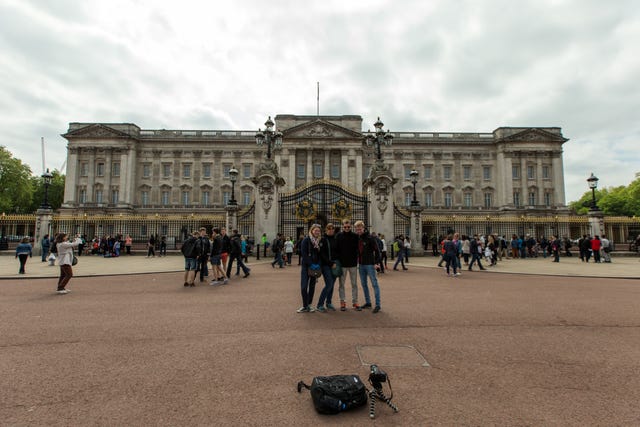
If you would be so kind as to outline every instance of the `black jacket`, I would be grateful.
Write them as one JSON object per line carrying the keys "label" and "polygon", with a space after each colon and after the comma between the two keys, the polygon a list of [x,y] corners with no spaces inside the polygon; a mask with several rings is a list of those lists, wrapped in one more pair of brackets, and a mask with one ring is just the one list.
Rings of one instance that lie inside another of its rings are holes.
{"label": "black jacket", "polygon": [[360,265],[374,265],[379,256],[380,253],[378,245],[376,241],[369,233],[365,231],[362,235],[359,236],[358,243],[358,260]]}
{"label": "black jacket", "polygon": [[319,243],[320,248],[316,249],[313,245],[311,241],[310,237],[306,236],[302,241],[300,246],[301,256],[301,261],[303,268],[307,268],[310,264],[316,264],[320,263],[320,253],[322,246],[322,239]]}
{"label": "black jacket", "polygon": [[320,245],[320,254],[321,264],[324,265],[331,266],[337,258],[338,254],[337,246],[337,242],[335,236],[329,236],[325,235],[322,239]]}
{"label": "black jacket", "polygon": [[337,258],[343,267],[353,267],[357,266],[358,260],[358,235],[353,232],[342,232],[342,231],[337,234],[336,239],[338,254]]}

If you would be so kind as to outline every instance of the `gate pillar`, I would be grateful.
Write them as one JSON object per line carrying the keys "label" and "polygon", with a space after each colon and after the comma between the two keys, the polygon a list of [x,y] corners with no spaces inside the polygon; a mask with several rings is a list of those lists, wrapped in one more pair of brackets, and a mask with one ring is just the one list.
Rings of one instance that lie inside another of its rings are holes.
{"label": "gate pillar", "polygon": [[392,174],[390,168],[379,160],[372,168],[368,177],[364,182],[371,205],[369,222],[367,225],[370,231],[374,231],[379,234],[384,234],[388,242],[394,237],[393,206],[393,187],[397,180]]}
{"label": "gate pillar", "polygon": [[34,255],[42,255],[42,240],[45,235],[49,234],[53,217],[53,210],[46,208],[41,208],[37,210],[36,216],[36,220],[34,240]]}
{"label": "gate pillar", "polygon": [[410,206],[409,209],[411,213],[410,233],[411,245],[411,256],[424,256],[424,249],[421,242],[422,234],[422,229],[421,213],[423,209],[421,206],[417,205],[418,206]]}
{"label": "gate pillar", "polygon": [[277,164],[272,160],[268,159],[264,162],[259,164],[256,174],[252,181],[256,187],[254,238],[258,241],[259,237],[266,232],[267,238],[273,240],[278,232],[278,209],[273,207],[278,205],[278,187],[284,186],[285,182],[283,178],[279,176]]}
{"label": "gate pillar", "polygon": [[239,208],[237,204],[229,204],[225,206],[226,214],[226,228],[229,234],[232,235],[232,230],[238,229],[237,215]]}

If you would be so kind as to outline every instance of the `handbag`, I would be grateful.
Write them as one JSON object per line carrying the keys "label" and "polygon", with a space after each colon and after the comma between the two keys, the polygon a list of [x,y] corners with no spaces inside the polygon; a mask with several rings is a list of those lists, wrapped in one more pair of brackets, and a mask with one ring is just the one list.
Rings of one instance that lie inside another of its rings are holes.
{"label": "handbag", "polygon": [[318,264],[311,264],[309,268],[308,269],[308,275],[311,277],[317,278],[321,276],[322,273],[321,272],[320,265]]}
{"label": "handbag", "polygon": [[73,254],[72,265],[73,266],[75,266],[78,262],[78,258],[74,255]]}
{"label": "handbag", "polygon": [[[334,260],[335,267],[332,267],[331,270],[333,277],[337,278],[341,276],[342,274],[342,268],[341,264],[339,260]],[[327,246],[329,254],[329,259],[331,259],[332,258],[331,253],[330,242],[327,241]]]}

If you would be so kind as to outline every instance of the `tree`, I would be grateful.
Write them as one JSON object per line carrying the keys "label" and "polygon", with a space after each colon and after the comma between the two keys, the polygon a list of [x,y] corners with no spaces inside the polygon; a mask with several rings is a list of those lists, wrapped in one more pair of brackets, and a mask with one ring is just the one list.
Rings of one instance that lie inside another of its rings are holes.
{"label": "tree", "polygon": [[[606,188],[595,190],[597,205],[605,215],[618,216],[640,216],[640,179],[637,179],[627,186],[623,186]],[[569,208],[579,215],[587,214],[592,204],[592,193],[589,191],[584,193],[580,199],[569,204]]]}
{"label": "tree", "polygon": [[31,171],[30,167],[14,157],[4,146],[0,146],[0,211],[7,213],[22,213],[29,212],[33,197],[33,186],[31,180]]}

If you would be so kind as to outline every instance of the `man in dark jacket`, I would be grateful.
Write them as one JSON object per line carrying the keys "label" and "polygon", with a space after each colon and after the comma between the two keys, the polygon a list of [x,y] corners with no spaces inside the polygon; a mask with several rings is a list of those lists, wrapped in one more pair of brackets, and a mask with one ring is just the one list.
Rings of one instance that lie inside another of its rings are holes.
{"label": "man in dark jacket", "polygon": [[211,251],[211,246],[210,241],[205,228],[204,227],[199,229],[200,235],[200,241],[201,253],[198,259],[198,267],[200,279],[200,282],[204,282],[204,278],[209,275],[208,272],[208,263],[209,255]]}
{"label": "man in dark jacket", "polygon": [[278,233],[276,238],[272,241],[271,249],[274,254],[274,259],[271,264],[272,268],[276,268],[275,267],[276,262],[280,268],[284,268],[284,264],[282,254],[284,244],[282,238],[282,234]]}
{"label": "man in dark jacket", "polygon": [[482,265],[481,261],[482,257],[482,247],[477,234],[473,236],[470,242],[470,252],[472,256],[472,259],[469,265],[468,270],[472,271],[472,266],[476,261],[481,271],[486,269]]}
{"label": "man in dark jacket", "polygon": [[338,259],[341,264],[343,272],[339,279],[339,295],[341,302],[341,311],[346,311],[345,281],[347,273],[349,274],[352,288],[352,305],[355,310],[360,311],[361,309],[358,303],[357,274],[358,252],[358,237],[351,229],[351,220],[345,219],[342,223],[342,230],[336,235],[336,242],[338,253]]}
{"label": "man in dark jacket", "polygon": [[242,258],[241,241],[241,237],[237,230],[233,230],[233,234],[230,239],[230,246],[231,246],[227,268],[226,273],[227,277],[231,278],[231,272],[233,265],[233,261],[237,260],[239,266],[243,270],[244,274],[243,278],[247,278],[250,274],[250,269],[243,263]]}
{"label": "man in dark jacket", "polygon": [[379,259],[379,248],[377,243],[373,237],[365,230],[365,226],[363,221],[356,221],[355,225],[355,231],[358,237],[358,256],[359,270],[363,291],[365,298],[365,305],[361,308],[371,308],[372,306],[368,287],[367,278],[371,280],[372,286],[374,291],[375,305],[373,313],[379,312],[381,308],[380,299],[380,291],[377,279],[374,265],[377,257]]}

